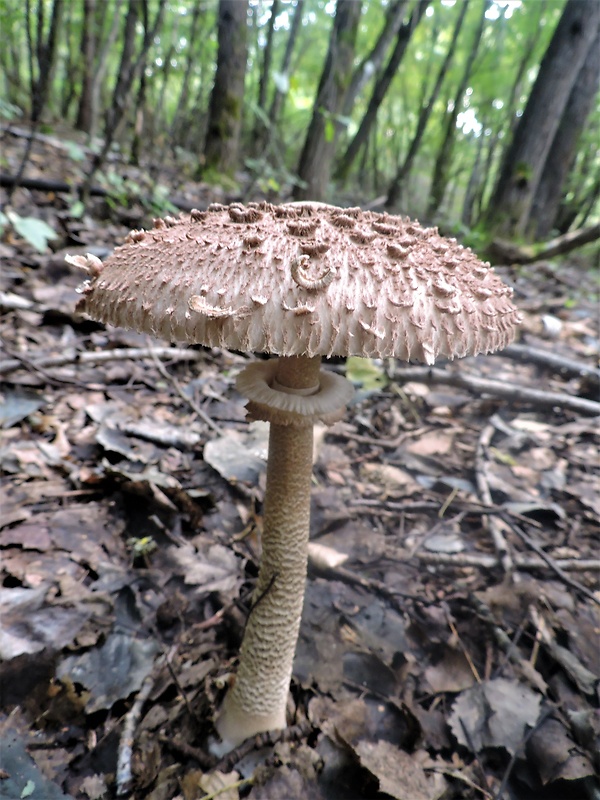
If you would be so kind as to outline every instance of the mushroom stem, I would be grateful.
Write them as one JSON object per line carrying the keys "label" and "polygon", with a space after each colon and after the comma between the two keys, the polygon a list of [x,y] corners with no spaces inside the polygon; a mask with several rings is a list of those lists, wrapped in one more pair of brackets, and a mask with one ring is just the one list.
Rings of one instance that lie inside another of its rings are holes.
{"label": "mushroom stem", "polygon": [[[286,728],[286,708],[305,592],[310,515],[310,493],[313,452],[313,423],[309,421],[302,426],[270,423],[269,446],[262,540],[262,554],[258,580],[240,651],[239,665],[233,687],[227,694],[216,726],[223,742],[223,750],[231,749],[250,736],[265,731]],[[320,358],[290,357],[279,359],[276,381],[283,391],[318,391]]]}

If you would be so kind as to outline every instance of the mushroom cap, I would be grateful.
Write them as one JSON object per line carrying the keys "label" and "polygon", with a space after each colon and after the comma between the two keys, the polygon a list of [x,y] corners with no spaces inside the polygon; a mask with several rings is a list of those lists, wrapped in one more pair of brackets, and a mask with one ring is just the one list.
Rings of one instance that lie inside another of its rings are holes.
{"label": "mushroom cap", "polygon": [[276,206],[266,203],[212,205],[205,211],[192,211],[190,216],[157,220],[151,231],[133,231],[104,263],[92,257],[69,259],[89,271],[91,278],[82,288],[78,310],[97,320],[175,341],[281,355],[393,357],[432,364],[439,355],[450,358],[491,351],[507,346],[521,317],[511,302],[512,292],[487,264],[482,263],[471,250],[413,221],[391,215],[308,202]]}

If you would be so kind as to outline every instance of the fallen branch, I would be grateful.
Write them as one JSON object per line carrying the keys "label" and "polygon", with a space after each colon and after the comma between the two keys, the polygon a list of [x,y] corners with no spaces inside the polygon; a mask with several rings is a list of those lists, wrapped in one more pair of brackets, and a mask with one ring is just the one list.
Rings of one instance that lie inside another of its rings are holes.
{"label": "fallen branch", "polygon": [[518,344],[514,344],[506,347],[496,355],[510,358],[520,362],[533,363],[573,377],[579,377],[583,376],[591,378],[600,384],[600,369],[570,358],[565,357],[549,351]]}
{"label": "fallen branch", "polygon": [[131,763],[136,729],[140,720],[144,704],[148,699],[154,686],[157,674],[168,659],[167,654],[163,654],[157,658],[151,671],[144,679],[134,702],[124,719],[124,723],[119,743],[118,752],[116,778],[116,794],[120,797],[130,792],[133,778]]}
{"label": "fallen branch", "polygon": [[[9,189],[16,185],[29,190],[37,191],[83,195],[84,190],[84,184],[72,184],[56,179],[44,179],[23,177],[19,179],[15,176],[0,174],[0,187]],[[193,203],[180,195],[168,197],[167,201],[181,211],[190,212],[202,204],[197,201]],[[106,197],[112,195],[111,191],[97,185],[91,185],[89,192],[91,196]],[[150,203],[152,199],[149,195],[141,195],[137,198],[142,202]]]}
{"label": "fallen branch", "polygon": [[[488,449],[496,429],[492,418],[491,422],[486,425],[482,431],[477,444],[475,459],[475,472],[477,489],[484,505],[492,507],[493,503],[487,475]],[[504,530],[508,528],[506,521],[493,516],[487,516],[483,518],[484,527],[488,529],[503,569],[508,575],[514,571],[514,562],[504,535]]]}
{"label": "fallen branch", "polygon": [[519,246],[509,241],[497,239],[490,244],[487,255],[495,263],[531,264],[537,261],[551,258],[558,255],[562,255],[600,238],[600,223],[589,227],[572,231],[540,245]]}
{"label": "fallen branch", "polygon": [[560,567],[552,557],[547,554],[540,545],[539,545],[518,526],[511,520],[509,514],[503,514],[502,518],[512,531],[516,535],[547,564],[552,571],[569,587],[579,592],[596,604],[600,605],[600,600],[594,593],[578,582],[569,577]]}
{"label": "fallen branch", "polygon": [[[490,569],[500,566],[500,561],[498,555],[479,553],[461,553],[455,554],[418,551],[411,556],[427,564],[463,568],[469,567]],[[583,572],[600,572],[600,559],[583,559],[571,558],[569,559],[553,559],[553,567],[562,571]],[[524,571],[531,571],[551,568],[547,561],[533,557],[516,555],[513,557],[514,569]]]}
{"label": "fallen branch", "polygon": [[415,382],[423,383],[427,385],[449,385],[467,390],[480,395],[486,394],[491,396],[505,399],[513,403],[528,403],[541,408],[559,408],[591,416],[600,416],[600,402],[590,400],[562,393],[545,391],[521,386],[503,381],[499,381],[467,375],[461,372],[450,372],[446,369],[430,367],[408,367],[395,370],[393,374],[393,380],[400,383]]}
{"label": "fallen branch", "polygon": [[117,348],[112,350],[87,352],[77,351],[35,359],[29,359],[17,357],[0,362],[0,374],[6,374],[25,365],[37,369],[43,370],[54,367],[60,367],[72,364],[99,364],[114,361],[139,360],[149,358],[154,358],[172,361],[198,361],[203,359],[206,355],[201,351],[183,348],[173,348],[164,346],[141,348]]}

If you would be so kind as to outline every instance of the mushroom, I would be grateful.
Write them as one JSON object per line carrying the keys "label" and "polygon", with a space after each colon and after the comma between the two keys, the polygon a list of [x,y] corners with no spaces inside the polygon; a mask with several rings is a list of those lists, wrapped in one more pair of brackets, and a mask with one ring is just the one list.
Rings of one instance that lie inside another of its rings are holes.
{"label": "mushroom", "polygon": [[320,370],[322,356],[394,357],[433,364],[438,355],[451,358],[498,350],[510,342],[520,317],[511,300],[512,290],[468,249],[411,220],[385,214],[306,202],[277,206],[266,203],[212,205],[205,211],[192,211],[189,217],[158,219],[151,231],[133,231],[104,263],[92,256],[67,259],[90,272],[77,308],[94,319],[171,340],[276,355],[280,358],[250,363],[237,378],[237,388],[246,398],[249,418],[269,421],[270,429],[260,571],[241,648],[238,668],[215,724],[226,751],[255,733],[286,727],[286,707],[306,583],[314,422],[340,419],[353,391],[346,378]]}

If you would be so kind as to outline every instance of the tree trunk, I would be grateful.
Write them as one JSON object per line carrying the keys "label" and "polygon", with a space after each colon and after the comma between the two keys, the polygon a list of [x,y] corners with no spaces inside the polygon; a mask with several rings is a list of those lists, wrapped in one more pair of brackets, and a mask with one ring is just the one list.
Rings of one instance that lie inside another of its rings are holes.
{"label": "tree trunk", "polygon": [[[40,119],[47,101],[56,59],[57,45],[63,10],[63,0],[53,0],[50,25],[46,39],[44,36],[44,0],[38,0],[38,4],[36,28],[36,40],[34,46],[28,20],[29,57],[30,67],[31,103],[31,118],[33,123],[37,123]],[[27,3],[27,13],[30,17],[29,3]],[[33,57],[35,53],[35,61]]]}
{"label": "tree trunk", "polygon": [[456,122],[471,75],[474,62],[477,55],[486,21],[485,15],[489,4],[489,0],[482,0],[482,10],[479,22],[468,54],[463,73],[453,100],[452,109],[446,117],[446,121],[442,143],[436,158],[427,212],[428,217],[432,217],[437,212],[443,201],[449,179],[449,171],[452,161],[452,153],[456,137]]}
{"label": "tree trunk", "polygon": [[259,88],[257,102],[257,112],[255,116],[254,127],[252,139],[251,150],[255,155],[261,153],[268,137],[267,120],[267,102],[268,86],[270,81],[273,52],[274,27],[275,21],[280,11],[280,0],[273,0],[267,33],[267,38],[263,54],[262,65],[259,82]]}
{"label": "tree trunk", "polygon": [[84,64],[81,94],[79,100],[77,119],[74,126],[78,129],[90,134],[93,118],[93,89],[96,46],[95,24],[96,16],[95,12],[96,0],[83,0],[83,24],[81,48]]}
{"label": "tree trunk", "polygon": [[[485,138],[482,130],[482,134],[478,138],[476,148],[476,153],[470,176],[466,188],[461,217],[461,222],[467,227],[471,226],[474,214],[474,209],[482,179],[482,166]],[[487,127],[485,119],[482,119],[482,127],[484,131]]]}
{"label": "tree trunk", "polygon": [[577,152],[577,144],[586,121],[593,107],[600,82],[600,33],[591,45],[586,59],[573,86],[560,123],[544,165],[529,217],[528,229],[532,232],[534,240],[542,240],[550,234],[556,222],[563,194],[563,188],[574,163]]}
{"label": "tree trunk", "polygon": [[190,28],[189,33],[189,41],[185,52],[186,56],[186,64],[182,83],[176,107],[170,129],[170,134],[167,138],[171,140],[171,145],[182,144],[182,136],[186,114],[188,106],[190,93],[190,86],[195,60],[193,52],[198,34],[198,25],[201,18],[200,10],[204,10],[200,3],[196,3],[193,8]]}
{"label": "tree trunk", "polygon": [[393,209],[399,204],[402,193],[403,184],[412,167],[435,103],[437,99],[444,79],[453,57],[458,39],[469,4],[470,0],[463,0],[453,33],[451,42],[437,77],[433,88],[427,101],[421,108],[415,133],[403,163],[397,172],[389,188],[385,204],[385,209]]}
{"label": "tree trunk", "polygon": [[219,171],[231,176],[237,167],[240,142],[247,57],[247,18],[249,6],[248,0],[220,0],[218,15],[218,46],[217,67],[209,107],[209,118],[204,150],[204,165],[206,169]]}
{"label": "tree trunk", "polygon": [[[129,0],[125,26],[123,47],[118,75],[112,97],[112,102],[106,113],[105,119],[104,142],[101,150],[94,159],[86,180],[86,187],[90,187],[93,176],[102,165],[116,136],[119,127],[125,118],[128,100],[136,77],[144,67],[148,51],[160,27],[166,0],[159,0],[154,23],[150,25],[148,14],[148,0]],[[142,11],[144,32],[142,46],[135,57],[135,42],[139,11]]]}
{"label": "tree trunk", "polygon": [[361,3],[354,0],[338,0],[326,59],[314,104],[313,115],[308,130],[298,168],[298,176],[305,185],[297,185],[294,190],[294,199],[299,200],[307,199],[320,200],[325,195],[330,176],[334,153],[335,141],[339,126],[335,118],[340,114],[349,82],[354,55],[356,39],[361,12]]}
{"label": "tree trunk", "polygon": [[487,212],[488,221],[496,231],[505,235],[525,235],[533,202],[547,158],[574,84],[597,33],[600,19],[600,3],[586,0],[568,0],[553,36],[542,61],[537,77],[524,111],[518,122],[510,145],[505,153],[495,188]]}
{"label": "tree trunk", "polygon": [[[287,81],[292,56],[300,28],[304,4],[304,0],[297,0],[284,55],[279,72],[282,84]],[[276,86],[274,94],[269,111],[269,121],[272,130],[276,126],[287,92],[278,86]]]}
{"label": "tree trunk", "polygon": [[343,116],[349,116],[356,100],[369,78],[378,73],[393,40],[397,35],[403,21],[407,5],[407,0],[396,0],[389,7],[386,13],[384,26],[375,44],[372,49],[355,70],[348,88],[341,112]]}
{"label": "tree trunk", "polygon": [[336,172],[336,177],[342,180],[346,178],[359,152],[366,142],[380,106],[397,71],[413,32],[417,26],[432,0],[419,0],[408,22],[401,27],[397,35],[395,47],[383,73],[376,82],[370,102],[357,132],[341,159]]}

